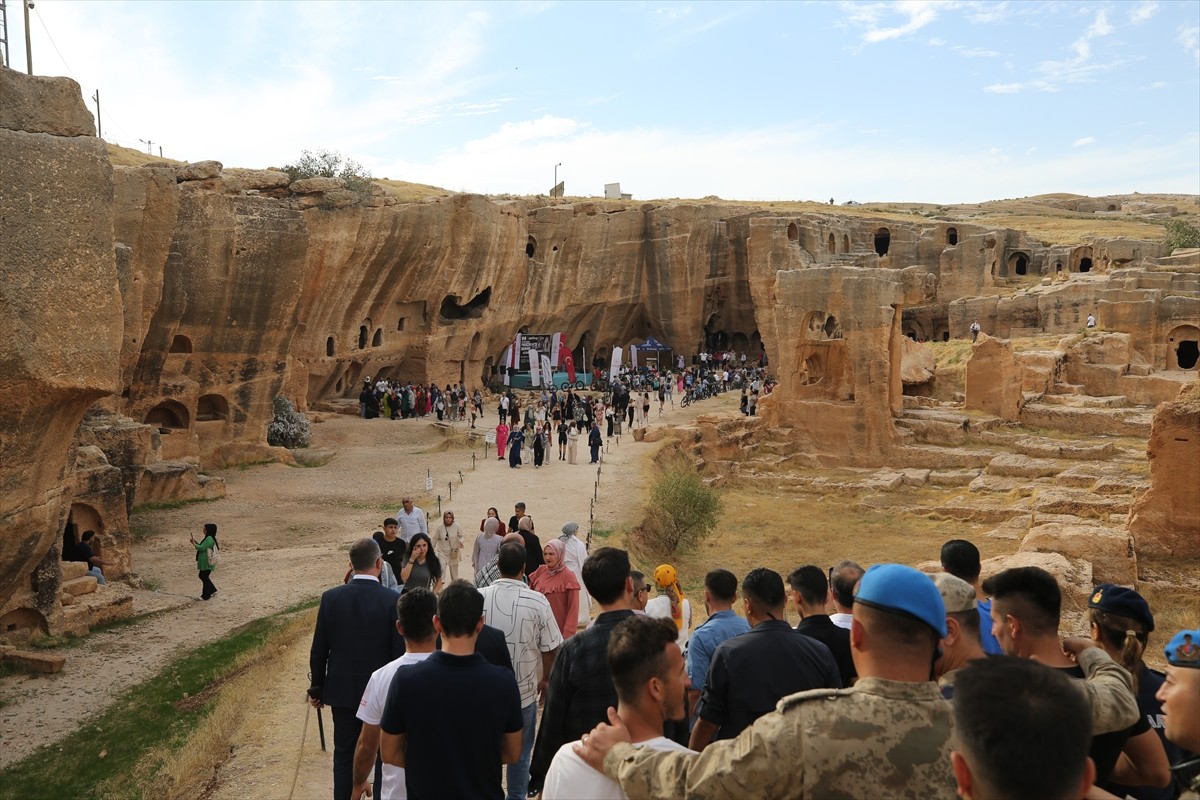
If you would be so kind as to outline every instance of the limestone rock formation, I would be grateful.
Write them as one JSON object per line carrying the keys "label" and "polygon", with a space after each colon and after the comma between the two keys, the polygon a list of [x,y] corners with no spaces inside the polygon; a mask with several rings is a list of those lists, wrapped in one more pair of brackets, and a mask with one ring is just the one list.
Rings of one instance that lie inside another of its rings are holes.
{"label": "limestone rock formation", "polygon": [[901,380],[904,385],[917,385],[926,384],[934,378],[936,369],[936,363],[933,351],[927,344],[914,341],[905,335],[901,341],[902,349],[901,372]]}
{"label": "limestone rock formation", "polygon": [[1200,557],[1200,472],[1200,384],[1193,382],[1178,401],[1162,404],[1155,413],[1148,446],[1151,469],[1151,488],[1135,502],[1130,513],[1129,527],[1139,551],[1146,555],[1167,556],[1183,559]]}
{"label": "limestone rock formation", "polygon": [[967,366],[965,407],[985,412],[1013,422],[1018,419],[1022,402],[1021,390],[1022,386],[1021,374],[1010,342],[981,333],[972,350],[972,354]]}
{"label": "limestone rock formation", "polygon": [[[61,79],[32,78],[0,67],[0,89],[5,97],[0,122],[0,219],[4,219],[0,264],[0,423],[0,605],[50,552],[57,553],[57,537],[67,512],[64,497],[74,431],[87,408],[99,398],[119,392],[118,359],[122,329],[113,236],[112,170],[103,143],[90,136],[90,119],[74,82]],[[38,610],[45,615],[51,608],[44,602]]]}
{"label": "limestone rock formation", "polygon": [[[199,469],[285,455],[265,443],[273,398],[286,395],[300,408],[355,395],[365,376],[476,386],[496,379],[500,356],[517,331],[563,332],[579,363],[653,335],[679,353],[728,348],[767,357],[781,384],[760,406],[760,422],[701,421],[687,435],[721,455],[756,449],[797,463],[908,466],[936,485],[996,484],[1027,479],[984,472],[996,452],[932,446],[937,442],[964,446],[1012,419],[1030,425],[1143,437],[1151,431],[1147,404],[1169,398],[1196,373],[1200,330],[1200,255],[1165,253],[1161,243],[1097,238],[1071,245],[1045,245],[1021,231],[971,223],[807,212],[724,203],[516,200],[459,195],[409,203],[383,191],[353,192],[337,179],[290,180],[279,170],[227,169],[217,162],[111,168],[74,82],[0,71],[0,215],[4,220],[0,270],[0,620],[12,606],[13,586],[31,586],[39,610],[60,602],[56,545],[69,523],[96,513],[106,548],[119,554],[128,528],[117,497],[118,476],[126,510],[140,495],[216,495],[223,489]],[[1056,331],[1066,337],[1057,349],[1016,357],[1003,341],[983,337],[968,368],[967,406],[994,416],[903,406],[903,388],[921,386],[931,364],[906,341],[962,338],[975,315],[997,337]],[[1119,476],[1062,474],[1084,489],[1036,492],[1023,513],[1069,509],[1102,522],[1123,511]],[[1157,529],[1177,495],[1161,495],[1157,481],[1142,507],[1141,524]],[[877,478],[886,487],[917,479],[899,472]],[[1130,210],[1106,198],[1097,214]],[[1032,458],[1072,458],[1061,451],[1025,453]],[[1094,311],[1103,331],[1081,329]]]}

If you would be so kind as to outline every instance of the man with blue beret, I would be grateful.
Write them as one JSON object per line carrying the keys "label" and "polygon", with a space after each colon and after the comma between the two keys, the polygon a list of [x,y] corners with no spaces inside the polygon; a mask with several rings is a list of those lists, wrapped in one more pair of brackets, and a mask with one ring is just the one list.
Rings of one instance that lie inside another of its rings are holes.
{"label": "man with blue beret", "polygon": [[618,782],[628,797],[717,798],[737,797],[776,798],[870,797],[879,799],[916,797],[951,800],[957,795],[950,765],[952,713],[931,677],[939,641],[946,633],[946,610],[935,584],[915,569],[893,563],[873,566],[862,577],[854,600],[850,647],[859,680],[852,689],[813,689],[784,697],[774,711],[761,717],[735,738],[712,743],[702,753],[652,752],[631,746],[628,732],[610,709],[611,725],[599,725],[576,746],[580,757]]}
{"label": "man with blue beret", "polygon": [[[1162,704],[1165,732],[1168,739],[1186,750],[1200,753],[1200,629],[1181,630],[1166,644],[1165,653],[1167,659],[1166,678],[1156,697]],[[1172,766],[1172,772],[1182,791],[1181,800],[1197,800],[1200,796],[1200,758],[1194,758]]]}

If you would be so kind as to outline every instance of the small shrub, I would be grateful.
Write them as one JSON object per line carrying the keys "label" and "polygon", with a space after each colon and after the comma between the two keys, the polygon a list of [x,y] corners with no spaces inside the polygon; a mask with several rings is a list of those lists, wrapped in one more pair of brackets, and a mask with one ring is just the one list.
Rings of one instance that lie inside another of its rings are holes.
{"label": "small shrub", "polygon": [[285,165],[283,169],[292,181],[305,178],[320,177],[340,178],[344,180],[348,189],[369,195],[373,179],[371,174],[358,162],[335,151],[321,149],[316,151],[305,150],[296,162]]}
{"label": "small shrub", "polygon": [[652,552],[666,556],[692,550],[715,529],[720,517],[720,498],[716,491],[706,486],[691,464],[683,458],[668,463],[653,484],[645,517],[637,534],[640,544]]}
{"label": "small shrub", "polygon": [[280,446],[292,449],[309,447],[311,440],[311,429],[309,420],[294,407],[290,400],[282,397],[276,397],[273,402],[274,419],[268,425],[267,433],[268,443],[273,446]]}
{"label": "small shrub", "polygon": [[1165,223],[1167,234],[1164,241],[1169,250],[1200,247],[1200,229],[1183,220],[1172,220]]}

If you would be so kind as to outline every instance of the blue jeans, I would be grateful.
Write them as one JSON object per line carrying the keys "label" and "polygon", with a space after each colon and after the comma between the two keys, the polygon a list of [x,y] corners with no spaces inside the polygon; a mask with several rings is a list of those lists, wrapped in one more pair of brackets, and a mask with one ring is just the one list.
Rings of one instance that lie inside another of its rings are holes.
{"label": "blue jeans", "polygon": [[89,566],[89,574],[97,579],[98,585],[106,585],[106,580],[100,568],[96,566]]}
{"label": "blue jeans", "polygon": [[523,726],[522,735],[522,746],[520,759],[516,763],[508,765],[506,769],[507,785],[507,791],[506,800],[524,800],[527,794],[530,776],[529,772],[531,752],[533,748],[537,711],[537,702],[536,697],[533,702],[522,709]]}

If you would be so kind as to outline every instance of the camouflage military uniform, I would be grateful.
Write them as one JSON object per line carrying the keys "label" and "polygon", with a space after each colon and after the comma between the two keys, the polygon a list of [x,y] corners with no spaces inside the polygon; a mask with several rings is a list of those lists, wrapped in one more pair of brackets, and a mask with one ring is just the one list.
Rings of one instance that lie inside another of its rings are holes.
{"label": "camouflage military uniform", "polygon": [[781,699],[775,711],[760,718],[735,739],[716,742],[699,754],[656,752],[622,743],[614,747],[605,758],[605,772],[620,783],[628,798],[690,798],[696,800],[723,798],[872,798],[876,800],[951,800],[957,796],[950,763],[952,719],[951,706],[940,696],[936,684],[893,681],[870,677],[861,679],[852,689],[806,691]]}
{"label": "camouflage military uniform", "polygon": [[[1127,729],[1138,721],[1139,715],[1136,698],[1133,693],[1130,674],[1099,647],[1092,647],[1082,651],[1077,658],[1077,664],[1086,677],[1073,683],[1087,699],[1092,709],[1094,736]],[[939,680],[939,685],[943,690],[943,696],[950,696],[956,674],[962,670],[953,670],[944,674]]]}

